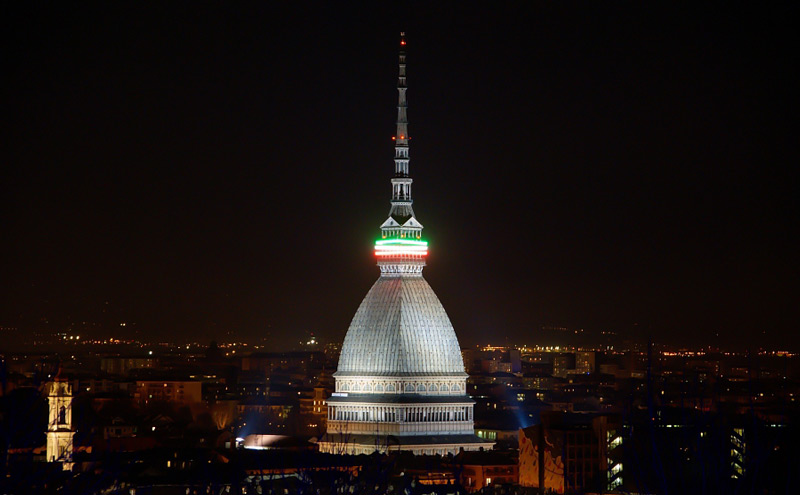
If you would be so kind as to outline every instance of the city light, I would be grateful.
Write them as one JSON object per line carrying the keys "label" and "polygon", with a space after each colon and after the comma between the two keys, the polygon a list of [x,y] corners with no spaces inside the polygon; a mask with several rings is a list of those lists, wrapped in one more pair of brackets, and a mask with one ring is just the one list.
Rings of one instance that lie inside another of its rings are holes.
{"label": "city light", "polygon": [[[794,212],[784,206],[792,182],[759,163],[790,162],[790,115],[783,104],[794,91],[787,70],[790,20],[756,8],[726,13],[723,23],[712,6],[629,13],[624,7],[589,12],[577,30],[529,30],[536,18],[558,27],[576,20],[571,8],[535,10],[447,9],[442,20],[403,4],[396,13],[425,47],[419,53],[375,22],[360,41],[364,15],[321,11],[297,29],[270,9],[230,17],[200,8],[174,30],[181,6],[142,12],[25,8],[9,17],[13,103],[4,107],[12,124],[10,204],[18,205],[4,229],[4,247],[24,256],[2,272],[11,296],[0,312],[0,425],[13,434],[4,436],[2,493],[247,493],[475,493],[781,493],[796,485],[800,422],[800,344],[792,246],[786,233]],[[301,242],[310,229],[340,255],[324,258]],[[169,93],[133,90],[166,80]],[[557,54],[559,73],[549,78],[551,55]],[[176,42],[193,56],[172,56]],[[498,232],[509,238],[498,251]]]}

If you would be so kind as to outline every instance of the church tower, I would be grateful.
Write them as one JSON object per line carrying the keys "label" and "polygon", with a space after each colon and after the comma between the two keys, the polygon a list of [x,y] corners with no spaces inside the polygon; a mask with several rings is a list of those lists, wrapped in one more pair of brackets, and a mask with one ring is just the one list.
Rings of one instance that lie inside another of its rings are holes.
{"label": "church tower", "polygon": [[327,433],[319,440],[320,452],[356,454],[402,450],[420,454],[456,454],[461,450],[476,450],[493,446],[474,435],[473,411],[474,401],[466,395],[466,375],[456,334],[442,305],[422,274],[429,247],[422,235],[423,225],[416,219],[412,205],[408,125],[405,38],[401,33],[399,58],[398,105],[395,141],[394,173],[391,179],[392,195],[389,216],[380,226],[381,236],[374,244],[380,276],[363,300],[351,323],[343,343],[335,379],[335,391],[328,401]]}
{"label": "church tower", "polygon": [[54,381],[46,383],[46,390],[49,406],[49,418],[47,434],[47,446],[46,461],[51,462],[62,462],[65,470],[71,469],[72,464],[73,442],[74,431],[72,427],[72,389],[67,380],[56,376]]}

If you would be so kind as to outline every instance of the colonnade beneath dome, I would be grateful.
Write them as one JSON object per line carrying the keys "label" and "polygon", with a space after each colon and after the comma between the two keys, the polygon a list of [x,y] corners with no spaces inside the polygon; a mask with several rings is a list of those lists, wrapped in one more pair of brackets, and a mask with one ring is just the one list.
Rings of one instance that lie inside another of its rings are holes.
{"label": "colonnade beneath dome", "polygon": [[328,412],[328,421],[374,422],[396,422],[400,423],[469,421],[473,421],[473,407],[469,405],[456,405],[452,406],[434,405],[391,406],[373,405],[333,405],[329,403]]}
{"label": "colonnade beneath dome", "polygon": [[383,453],[391,451],[408,451],[416,455],[456,455],[463,451],[476,451],[482,448],[486,448],[486,445],[481,444],[471,445],[456,444],[444,445],[392,445],[388,444],[374,445],[364,445],[346,441],[329,443],[329,442],[319,443],[320,452],[326,453],[356,455],[369,455],[375,452],[379,452]]}
{"label": "colonnade beneath dome", "polygon": [[470,435],[474,434],[473,419],[473,404],[399,404],[339,403],[335,402],[328,402],[328,431],[343,434],[374,434],[408,436],[427,435],[449,435],[453,434]]}

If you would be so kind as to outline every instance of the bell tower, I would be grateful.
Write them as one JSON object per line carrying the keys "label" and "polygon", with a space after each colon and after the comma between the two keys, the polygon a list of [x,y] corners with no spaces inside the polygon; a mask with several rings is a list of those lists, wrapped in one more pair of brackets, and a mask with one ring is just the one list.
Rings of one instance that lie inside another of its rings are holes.
{"label": "bell tower", "polygon": [[72,465],[73,443],[74,431],[72,425],[72,393],[71,386],[66,379],[56,376],[54,381],[46,383],[46,390],[49,406],[49,417],[47,435],[47,454],[46,461],[51,462],[62,462],[65,470],[71,469]]}

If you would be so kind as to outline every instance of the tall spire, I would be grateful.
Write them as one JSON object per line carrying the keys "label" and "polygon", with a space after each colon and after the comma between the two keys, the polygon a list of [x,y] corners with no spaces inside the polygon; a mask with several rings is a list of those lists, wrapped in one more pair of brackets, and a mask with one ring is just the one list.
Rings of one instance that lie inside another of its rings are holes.
{"label": "tall spire", "polygon": [[[396,156],[395,154],[396,172],[396,176],[408,176],[408,131],[407,100],[406,93],[407,89],[406,78],[406,61],[405,48],[406,42],[404,37],[404,33],[401,33],[399,56],[398,86],[398,109],[395,140]],[[406,158],[404,163],[401,158]]]}
{"label": "tall spire", "polygon": [[398,88],[398,106],[395,141],[395,172],[392,182],[392,207],[389,215],[401,224],[405,224],[409,218],[413,218],[414,214],[412,207],[411,188],[412,180],[409,174],[409,145],[407,103],[406,58],[405,50],[406,46],[405,33],[401,33],[399,55]]}
{"label": "tall spire", "polygon": [[401,33],[399,53],[398,92],[398,106],[395,141],[395,170],[392,179],[392,196],[389,217],[381,226],[382,238],[376,242],[375,250],[383,274],[392,273],[421,273],[427,251],[427,243],[421,239],[423,225],[416,220],[412,206],[411,187],[413,181],[409,173],[409,143],[407,105],[406,54],[406,44],[405,33]]}

